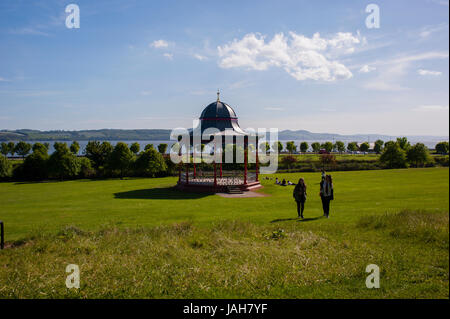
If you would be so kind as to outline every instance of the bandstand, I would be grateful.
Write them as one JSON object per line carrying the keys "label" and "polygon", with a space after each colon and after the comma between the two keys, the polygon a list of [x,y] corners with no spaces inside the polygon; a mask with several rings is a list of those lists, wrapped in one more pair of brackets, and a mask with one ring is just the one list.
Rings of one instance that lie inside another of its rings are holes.
{"label": "bandstand", "polygon": [[[220,192],[237,193],[256,189],[261,187],[259,179],[258,136],[246,132],[241,129],[238,123],[238,119],[234,110],[227,104],[219,100],[219,92],[218,91],[216,101],[208,105],[203,111],[199,119],[199,126],[190,131],[190,141],[191,151],[189,151],[183,162],[179,164],[179,177],[177,185],[179,189],[190,191],[209,192]],[[212,162],[212,169],[208,170],[201,169],[202,165],[201,155],[199,160],[198,153],[203,152],[198,150],[199,145],[211,144],[214,142],[213,146],[210,152],[214,159]],[[233,146],[233,164],[224,163],[224,151],[227,146]],[[238,147],[243,152],[243,163],[236,163],[237,152],[235,152]],[[252,156],[252,168],[250,171],[249,156],[250,152]],[[216,132],[205,136],[205,132],[212,131]],[[249,151],[249,145],[255,146]],[[249,144],[252,140],[255,144]],[[228,169],[233,165],[232,169]]]}

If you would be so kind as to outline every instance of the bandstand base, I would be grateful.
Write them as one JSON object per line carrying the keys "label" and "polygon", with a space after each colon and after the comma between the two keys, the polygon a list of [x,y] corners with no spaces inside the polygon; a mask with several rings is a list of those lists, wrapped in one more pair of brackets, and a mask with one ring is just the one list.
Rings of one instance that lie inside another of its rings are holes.
{"label": "bandstand base", "polygon": [[262,186],[259,181],[253,181],[255,182],[250,182],[246,184],[238,185],[216,185],[218,186],[211,185],[197,184],[191,183],[187,184],[178,182],[176,188],[184,191],[195,192],[219,193],[224,193],[228,191],[228,186],[239,187],[240,190],[245,192],[246,191],[255,190],[261,188]]}

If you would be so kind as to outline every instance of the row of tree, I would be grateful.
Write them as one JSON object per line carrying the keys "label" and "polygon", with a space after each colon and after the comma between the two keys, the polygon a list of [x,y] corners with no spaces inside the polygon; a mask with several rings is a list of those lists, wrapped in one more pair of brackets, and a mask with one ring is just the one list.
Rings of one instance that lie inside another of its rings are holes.
{"label": "row of tree", "polygon": [[428,148],[422,143],[418,143],[411,145],[409,141],[405,138],[401,138],[396,141],[390,141],[385,143],[383,152],[380,157],[380,161],[385,167],[390,168],[405,168],[409,166],[422,167],[428,163],[432,161]]}
{"label": "row of tree", "polygon": [[[346,147],[344,142],[340,141],[336,141],[335,144],[329,141],[324,143],[314,142],[309,145],[308,142],[300,142],[299,147],[300,152],[305,153],[311,148],[313,152],[317,153],[322,149],[328,152],[337,152],[342,153],[346,151],[357,151],[368,152],[370,148],[369,143],[365,142],[360,144],[357,142],[352,142],[348,143]],[[297,152],[297,146],[294,141],[288,141],[285,148],[287,152],[291,154]],[[284,147],[282,143],[278,141],[273,145],[273,149],[278,149],[279,153],[283,151]],[[375,146],[374,151],[381,152],[381,149],[384,142],[380,140],[375,142],[376,148]]]}
{"label": "row of tree", "polygon": [[[353,152],[357,151],[366,152],[372,151],[378,154],[381,154],[387,144],[393,143],[391,141],[385,142],[379,139],[375,141],[373,149],[370,149],[370,144],[367,142],[360,143],[356,142],[349,142],[346,147],[345,142],[339,141],[333,143],[328,141],[323,143],[314,142],[310,145],[306,142],[301,142],[299,145],[300,152],[305,153],[311,148],[313,152],[317,153],[322,149],[330,153],[333,152],[337,152],[342,153],[346,151]],[[297,146],[294,141],[288,141],[285,146],[279,141],[272,145],[273,150],[277,149],[280,154],[284,148],[291,154],[297,152]],[[441,142],[435,145],[435,150],[437,154],[448,154],[449,150],[449,142]],[[406,137],[400,137],[395,142],[405,151],[411,146]],[[264,150],[268,151],[270,148],[267,142]]]}
{"label": "row of tree", "polygon": [[49,143],[36,143],[29,148],[33,152],[25,157],[24,161],[13,167],[12,162],[7,160],[5,156],[0,156],[0,179],[13,176],[17,179],[38,180],[49,178],[61,179],[78,177],[82,178],[91,177],[116,176],[122,177],[126,175],[155,177],[167,174],[168,168],[174,166],[169,159],[163,156],[167,149],[167,144],[159,144],[158,151],[149,143],[142,152],[138,143],[133,143],[130,148],[126,143],[120,142],[113,146],[108,142],[89,141],[85,150],[85,157],[77,157],[80,147],[76,141],[69,146],[65,143],[59,142],[54,142],[54,152],[49,156]]}

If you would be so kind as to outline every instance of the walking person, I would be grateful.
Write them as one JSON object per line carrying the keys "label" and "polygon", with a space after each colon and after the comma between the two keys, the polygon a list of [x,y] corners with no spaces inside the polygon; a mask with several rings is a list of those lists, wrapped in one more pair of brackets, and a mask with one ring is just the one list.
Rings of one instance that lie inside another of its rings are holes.
{"label": "walking person", "polygon": [[334,199],[334,193],[331,175],[326,175],[324,179],[323,178],[320,184],[320,195],[322,200],[322,204],[325,217],[329,218],[330,206],[330,201]]}
{"label": "walking person", "polygon": [[303,178],[300,178],[297,184],[294,189],[293,194],[293,196],[297,204],[297,209],[298,217],[302,218],[303,220],[303,215],[304,207],[306,199],[306,188],[307,188]]}

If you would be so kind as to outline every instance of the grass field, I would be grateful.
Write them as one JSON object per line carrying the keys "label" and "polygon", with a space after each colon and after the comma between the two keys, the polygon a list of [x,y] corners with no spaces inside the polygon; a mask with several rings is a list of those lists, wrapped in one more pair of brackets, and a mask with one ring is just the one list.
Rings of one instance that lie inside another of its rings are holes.
{"label": "grass field", "polygon": [[[215,195],[182,193],[170,188],[176,183],[176,178],[110,180],[31,183],[0,183],[0,219],[5,222],[6,238],[9,248],[0,252],[0,297],[78,297],[219,298],[236,297],[271,298],[449,298],[449,168],[419,169],[337,172],[333,173],[335,192],[330,219],[323,219],[318,193],[320,173],[298,173],[273,175],[296,182],[301,175],[309,186],[304,221],[296,219],[295,203],[292,197],[292,186],[283,187],[275,185],[273,180],[262,180],[264,188],[259,191],[269,196],[254,198],[225,198]],[[79,264],[81,271],[81,289],[77,291],[65,289],[65,266],[69,263]],[[381,268],[381,289],[365,288],[365,267],[373,262]]]}

